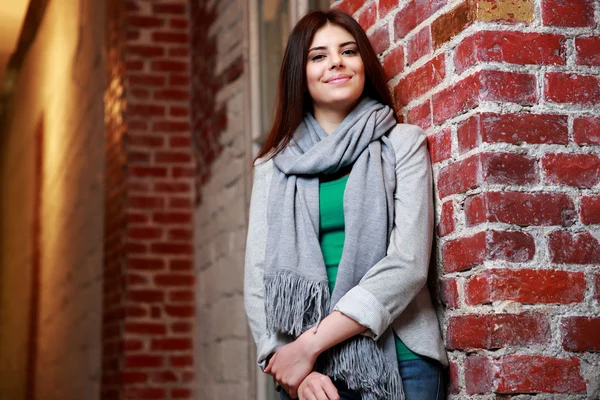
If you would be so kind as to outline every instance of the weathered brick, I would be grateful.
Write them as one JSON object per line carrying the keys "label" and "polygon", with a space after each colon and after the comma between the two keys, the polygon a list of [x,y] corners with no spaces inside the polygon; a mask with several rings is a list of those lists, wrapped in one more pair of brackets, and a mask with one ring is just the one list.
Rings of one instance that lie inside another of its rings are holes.
{"label": "weathered brick", "polygon": [[439,198],[442,199],[450,195],[464,192],[479,187],[482,182],[480,154],[475,154],[463,160],[455,162],[444,167],[439,172],[437,185]]}
{"label": "weathered brick", "polygon": [[514,346],[521,347],[535,345],[549,344],[551,340],[550,324],[548,319],[543,313],[523,313],[521,314],[476,314],[455,316],[449,319],[446,343],[449,349],[495,349]]}
{"label": "weathered brick", "polygon": [[528,24],[534,20],[535,14],[535,0],[496,0],[492,1],[486,0],[479,0],[476,2],[477,6],[477,20],[485,22],[499,22],[513,24],[521,23]]}
{"label": "weathered brick", "polygon": [[455,228],[454,205],[453,201],[449,200],[442,204],[442,210],[440,216],[440,220],[437,227],[438,236],[442,237],[448,234],[453,232]]}
{"label": "weathered brick", "polygon": [[414,71],[411,72],[398,82],[397,86],[394,89],[394,95],[397,102],[402,106],[404,106],[414,99],[418,98],[439,84],[444,79],[446,74],[445,67],[445,55],[442,53]]}
{"label": "weathered brick", "polygon": [[466,390],[469,395],[480,393],[576,393],[585,392],[586,384],[580,373],[580,360],[576,358],[557,358],[545,356],[516,354],[503,356],[498,359],[494,359],[484,356],[471,356],[467,358],[465,365],[465,376]]}
{"label": "weathered brick", "polygon": [[450,127],[443,130],[427,135],[428,148],[430,153],[432,163],[437,163],[445,160],[451,158],[451,148],[452,144]]}
{"label": "weathered brick", "polygon": [[502,142],[513,143],[517,144],[525,142],[535,144],[568,144],[568,119],[566,115],[541,114],[532,114],[528,113],[520,114],[508,114],[482,113],[479,121],[474,121],[475,125],[479,122],[480,135],[481,141],[491,143]]}
{"label": "weathered brick", "polygon": [[526,64],[537,65],[566,65],[566,40],[564,35],[506,31],[480,31],[466,38],[456,47],[454,60],[457,73],[461,73],[468,68],[483,62],[498,62],[522,65]]}
{"label": "weathered brick", "polygon": [[576,58],[576,63],[579,65],[600,66],[600,37],[596,36],[584,36],[575,38]]}
{"label": "weathered brick", "polygon": [[546,101],[557,103],[568,103],[592,106],[600,103],[600,78],[592,75],[580,75],[575,73],[547,72],[544,77],[545,81],[544,90],[544,97]]}
{"label": "weathered brick", "polygon": [[390,51],[384,58],[383,66],[386,73],[387,80],[390,80],[403,71],[405,62],[404,55],[404,46],[397,46]]}
{"label": "weathered brick", "polygon": [[[424,131],[431,127],[432,123],[431,116],[431,104],[429,99],[424,102],[408,110],[407,115],[407,123],[412,124],[419,125]],[[447,128],[444,131],[450,132]],[[448,153],[447,159],[450,155]]]}
{"label": "weathered brick", "polygon": [[568,351],[574,351],[578,352],[589,351],[600,351],[600,318],[596,317],[588,317],[581,316],[577,317],[571,317],[563,318],[561,322],[561,332],[563,348]]}
{"label": "weathered brick", "polygon": [[580,219],[583,224],[600,224],[600,195],[591,195],[589,196],[581,196],[580,201]]}
{"label": "weathered brick", "polygon": [[369,35],[369,39],[371,43],[376,54],[380,54],[389,48],[390,44],[389,33],[389,29],[387,25],[382,25],[384,26],[379,27],[375,30]]}
{"label": "weathered brick", "polygon": [[409,39],[407,46],[407,62],[409,65],[413,63],[422,57],[432,52],[431,38],[430,27],[426,26],[423,28]]}
{"label": "weathered brick", "polygon": [[439,292],[440,300],[446,307],[451,309],[459,307],[459,302],[458,285],[457,278],[445,278],[440,280],[440,288]]}
{"label": "weathered brick", "polygon": [[166,325],[163,323],[143,323],[139,322],[135,323],[131,322],[125,324],[125,333],[144,335],[162,335],[166,334]]}
{"label": "weathered brick", "polygon": [[555,231],[550,234],[548,244],[551,261],[558,264],[596,264],[600,263],[600,244],[596,238],[590,233],[586,231],[577,233],[565,231]]}
{"label": "weathered brick", "polygon": [[475,274],[465,282],[465,300],[467,304],[474,305],[508,300],[530,304],[543,303],[550,304],[555,303],[562,304],[577,303],[582,301],[586,287],[585,277],[583,273],[558,270],[543,270],[521,269],[517,270],[501,269],[492,269]]}
{"label": "weathered brick", "polygon": [[437,48],[468,27],[476,20],[476,10],[471,1],[464,1],[450,11],[438,17],[431,25],[431,32],[433,47]]}
{"label": "weathered brick", "polygon": [[594,0],[543,0],[541,4],[542,8],[542,23],[546,26],[573,27],[594,27]]}
{"label": "weathered brick", "polygon": [[574,139],[575,142],[581,145],[600,145],[600,117],[590,116],[575,118],[573,123]]}
{"label": "weathered brick", "polygon": [[193,350],[193,344],[191,338],[177,338],[169,337],[171,338],[155,339],[151,340],[151,349],[154,351],[187,350]]}
{"label": "weathered brick", "polygon": [[546,193],[542,192],[532,193],[510,192],[487,192],[467,198],[464,206],[467,225],[473,225],[485,222],[501,222],[525,226],[532,225],[541,226],[558,225],[569,226],[573,224],[576,218],[576,214],[573,202],[569,196],[563,193]]}
{"label": "weathered brick", "polygon": [[600,182],[600,156],[593,154],[552,153],[544,155],[541,160],[546,182],[585,188],[591,188]]}
{"label": "weathered brick", "polygon": [[172,286],[194,286],[195,282],[195,278],[194,275],[172,274],[158,274],[154,276],[154,282],[157,287]]}
{"label": "weathered brick", "polygon": [[373,1],[366,7],[361,12],[357,19],[357,21],[366,32],[376,21],[377,19],[377,3]]}

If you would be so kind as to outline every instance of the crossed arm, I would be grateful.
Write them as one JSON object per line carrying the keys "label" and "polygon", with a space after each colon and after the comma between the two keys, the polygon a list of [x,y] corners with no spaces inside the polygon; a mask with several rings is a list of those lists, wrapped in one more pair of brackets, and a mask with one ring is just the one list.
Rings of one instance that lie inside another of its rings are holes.
{"label": "crossed arm", "polygon": [[[321,321],[316,331],[312,328],[303,333],[294,341],[278,349],[272,356],[264,372],[272,375],[292,398],[296,398],[303,391],[311,392],[313,398],[328,398],[332,400],[337,398],[337,392],[330,381],[321,379],[320,374],[311,373],[318,355],[324,351],[345,340],[363,332],[366,328],[357,322],[338,311],[335,311]],[[322,390],[328,397],[317,397]],[[335,392],[334,398],[330,395],[332,387]],[[302,398],[312,398],[305,394]]]}

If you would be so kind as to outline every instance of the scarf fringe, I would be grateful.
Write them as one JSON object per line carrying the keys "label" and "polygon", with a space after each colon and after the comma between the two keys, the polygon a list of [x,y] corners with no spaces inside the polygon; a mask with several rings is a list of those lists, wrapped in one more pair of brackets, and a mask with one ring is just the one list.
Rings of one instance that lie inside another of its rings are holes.
{"label": "scarf fringe", "polygon": [[288,271],[283,271],[273,276],[265,277],[265,301],[268,331],[282,333],[297,337],[309,328],[319,323],[328,313],[330,302],[330,296],[327,282],[315,282]]}
{"label": "scarf fringe", "polygon": [[360,391],[362,400],[404,400],[404,395],[401,380],[397,367],[386,362],[383,351],[373,339],[361,335],[346,341],[334,347],[327,352],[324,364],[323,373],[335,380],[343,380],[351,390]]}

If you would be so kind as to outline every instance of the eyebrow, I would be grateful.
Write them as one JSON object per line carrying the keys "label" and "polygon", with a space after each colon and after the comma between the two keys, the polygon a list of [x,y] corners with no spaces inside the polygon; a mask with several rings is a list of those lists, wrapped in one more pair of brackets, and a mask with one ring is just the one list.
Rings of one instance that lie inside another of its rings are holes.
{"label": "eyebrow", "polygon": [[[325,46],[320,46],[318,47],[310,48],[309,53],[316,50],[325,50],[328,48]],[[356,42],[354,41],[350,41],[339,44],[339,47],[344,47],[351,44],[355,44],[356,46]]]}

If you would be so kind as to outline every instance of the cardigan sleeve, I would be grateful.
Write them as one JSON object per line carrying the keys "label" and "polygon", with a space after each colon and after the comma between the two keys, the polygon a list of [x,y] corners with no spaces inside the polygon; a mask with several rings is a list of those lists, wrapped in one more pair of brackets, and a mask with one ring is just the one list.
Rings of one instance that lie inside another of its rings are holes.
{"label": "cardigan sleeve", "polygon": [[396,154],[396,187],[394,197],[394,224],[386,256],[373,266],[357,285],[345,294],[336,304],[334,308],[368,328],[363,334],[378,339],[392,322],[401,314],[426,283],[432,244],[434,219],[431,164],[427,147],[426,136],[419,126],[405,124],[398,124],[389,135]]}
{"label": "cardigan sleeve", "polygon": [[268,357],[278,348],[286,344],[289,340],[279,335],[268,335],[266,329],[266,317],[264,305],[264,274],[267,234],[267,211],[268,195],[272,173],[272,160],[264,163],[260,159],[255,163],[253,184],[250,204],[248,230],[247,235],[245,257],[244,288],[244,305],[250,328],[257,347],[257,363],[264,371]]}

